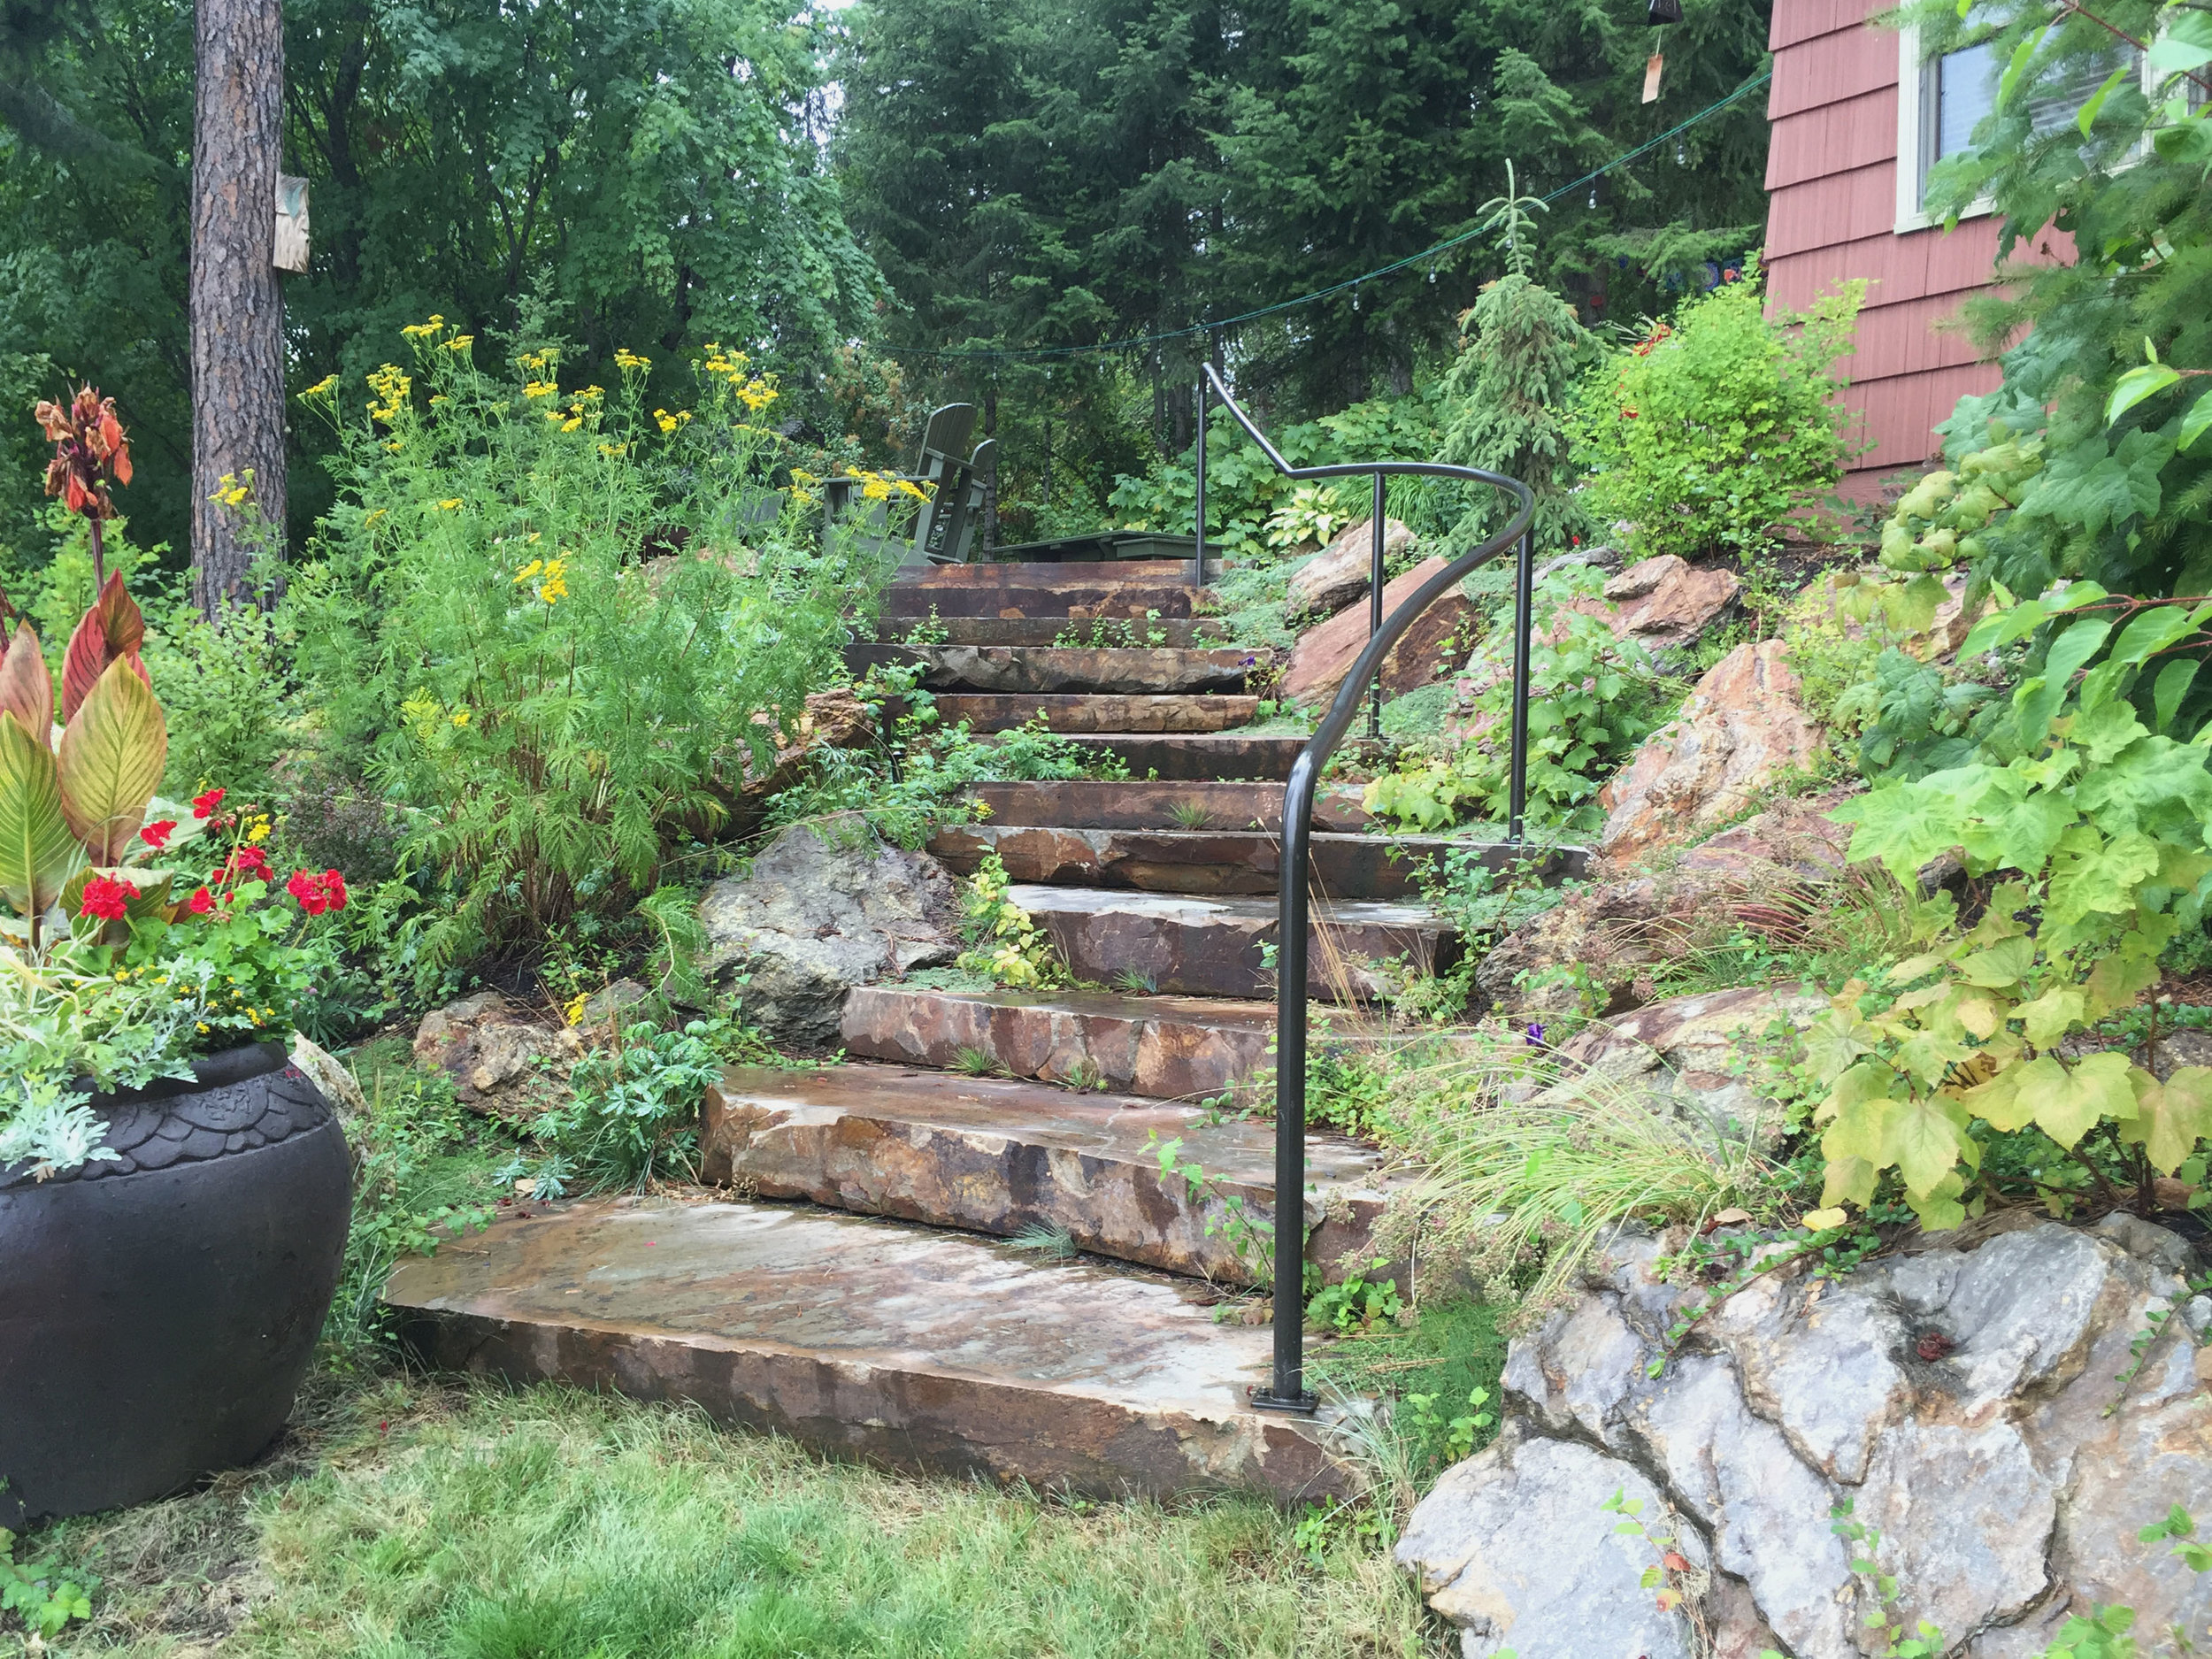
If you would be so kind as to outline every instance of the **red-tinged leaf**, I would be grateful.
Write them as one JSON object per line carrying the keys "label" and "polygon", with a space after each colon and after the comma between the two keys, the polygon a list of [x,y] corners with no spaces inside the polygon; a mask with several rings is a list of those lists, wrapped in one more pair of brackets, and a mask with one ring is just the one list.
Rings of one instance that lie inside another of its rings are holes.
{"label": "red-tinged leaf", "polygon": [[112,465],[115,479],[119,484],[127,486],[131,482],[133,468],[128,443],[125,442],[119,445],[113,457]]}
{"label": "red-tinged leaf", "polygon": [[166,726],[157,701],[125,659],[111,664],[64,731],[59,751],[62,803],[68,826],[84,846],[93,863],[104,866],[120,865],[134,844],[149,804],[159,784],[167,753]]}
{"label": "red-tinged leaf", "polygon": [[150,686],[150,679],[137,657],[146,635],[142,614],[124,587],[120,573],[111,574],[96,603],[85,614],[69,644],[63,669],[62,713],[64,724],[69,723],[108,666],[119,659],[129,658],[138,677]]}
{"label": "red-tinged leaf", "polygon": [[123,429],[111,405],[103,408],[99,426],[101,439],[107,451],[111,455],[120,449],[124,441]]}
{"label": "red-tinged leaf", "polygon": [[1691,1568],[1691,1563],[1677,1552],[1670,1551],[1663,1556],[1663,1563],[1669,1571],[1677,1572],[1688,1571]]}
{"label": "red-tinged leaf", "polygon": [[27,621],[19,624],[13,643],[0,657],[0,710],[13,714],[25,733],[42,744],[50,743],[54,709],[52,680],[45,664],[37,635]]}

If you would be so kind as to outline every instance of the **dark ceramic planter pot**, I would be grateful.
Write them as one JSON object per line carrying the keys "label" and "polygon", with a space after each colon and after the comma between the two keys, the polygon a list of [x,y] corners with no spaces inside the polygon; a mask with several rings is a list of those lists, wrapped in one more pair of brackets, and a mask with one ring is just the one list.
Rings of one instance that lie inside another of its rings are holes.
{"label": "dark ceramic planter pot", "polygon": [[169,1081],[93,1099],[109,1125],[104,1143],[122,1156],[40,1182],[25,1164],[0,1165],[0,1527],[146,1502],[258,1456],[281,1432],[335,1291],[349,1217],[350,1166],[344,1138],[326,1101],[277,1045],[262,1043],[196,1062],[196,1082]]}

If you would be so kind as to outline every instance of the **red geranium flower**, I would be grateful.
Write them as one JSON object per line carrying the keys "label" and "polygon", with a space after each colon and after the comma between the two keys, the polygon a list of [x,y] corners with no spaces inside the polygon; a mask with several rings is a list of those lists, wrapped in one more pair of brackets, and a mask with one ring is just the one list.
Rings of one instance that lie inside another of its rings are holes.
{"label": "red geranium flower", "polygon": [[208,887],[202,886],[194,892],[188,902],[188,908],[193,915],[207,915],[214,909],[214,899]]}
{"label": "red geranium flower", "polygon": [[175,820],[165,820],[145,826],[140,832],[140,839],[155,851],[162,850],[178,826]]}
{"label": "red geranium flower", "polygon": [[80,915],[111,920],[125,919],[128,901],[139,897],[139,891],[130,882],[96,876],[88,880],[84,890]]}
{"label": "red geranium flower", "polygon": [[319,916],[328,910],[344,909],[349,896],[342,873],[333,868],[321,875],[304,870],[296,872],[287,883],[287,889],[308,915]]}
{"label": "red geranium flower", "polygon": [[228,867],[238,879],[257,879],[266,881],[274,879],[266,854],[258,845],[248,845],[239,848],[233,855]]}
{"label": "red geranium flower", "polygon": [[193,801],[194,815],[196,819],[204,819],[210,817],[220,804],[227,792],[221,788],[214,788],[195,797]]}

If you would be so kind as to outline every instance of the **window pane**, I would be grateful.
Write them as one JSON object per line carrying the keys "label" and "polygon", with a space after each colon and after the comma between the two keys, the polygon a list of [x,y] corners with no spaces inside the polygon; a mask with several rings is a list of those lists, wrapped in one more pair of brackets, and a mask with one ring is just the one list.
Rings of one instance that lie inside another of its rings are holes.
{"label": "window pane", "polygon": [[1938,63],[1937,114],[1932,159],[1939,159],[1966,149],[1975,125],[1993,110],[1999,70],[1992,46],[1983,44],[1945,55]]}
{"label": "window pane", "polygon": [[2036,95],[2027,102],[2034,132],[2047,134],[2075,123],[2079,111],[2103,81],[2124,64],[2137,62],[2137,55],[2122,47],[2110,51],[2074,61],[2055,76],[2045,80]]}

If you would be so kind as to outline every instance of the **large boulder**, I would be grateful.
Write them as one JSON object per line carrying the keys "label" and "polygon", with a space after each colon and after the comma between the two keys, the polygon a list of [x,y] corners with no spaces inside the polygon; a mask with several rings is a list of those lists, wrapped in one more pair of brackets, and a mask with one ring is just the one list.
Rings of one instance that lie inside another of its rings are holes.
{"label": "large boulder", "polygon": [[1707,1302],[1709,1286],[1662,1279],[1659,1258],[1680,1240],[1624,1233],[1594,1259],[1578,1295],[1510,1347],[1504,1379],[1505,1428],[1497,1445],[1449,1471],[1415,1510],[1397,1553],[1474,1655],[1654,1655],[1689,1652],[1685,1617],[1654,1633],[1652,1594],[1622,1579],[1624,1539],[1589,1510],[1617,1488],[1644,1498],[1643,1519],[1678,1529],[1680,1565],[1670,1573],[1720,1654],[1751,1655],[1770,1646],[1798,1659],[1855,1659],[1879,1593],[1830,1523],[1839,1506],[1880,1534],[1874,1566],[1895,1579],[1900,1611],[1942,1630],[1946,1653],[1970,1659],[2025,1659],[2043,1652],[2066,1619],[2104,1604],[2135,1608],[2138,1632],[2202,1631],[2212,1617],[2212,1585],[2138,1532],[2177,1506],[2202,1517],[2212,1506],[2212,1402],[2197,1360],[2212,1301],[2191,1291],[2193,1255],[2175,1235],[2123,1213],[2080,1229],[2014,1210],[1824,1281],[1793,1263],[1769,1272],[1667,1340]]}
{"label": "large boulder", "polygon": [[[1371,577],[1371,517],[1350,525],[1290,577],[1286,604],[1286,618],[1293,623],[1307,616],[1330,616],[1369,593]],[[1394,562],[1411,549],[1417,537],[1403,522],[1385,518],[1385,563]]]}
{"label": "large boulder", "polygon": [[836,1041],[844,995],[852,987],[951,961],[957,953],[958,906],[951,877],[933,856],[886,845],[858,820],[841,819],[821,827],[798,826],[786,831],[754,860],[749,872],[713,883],[702,896],[699,916],[709,942],[700,967],[711,981],[736,981],[744,1018],[777,1041],[824,1045]]}
{"label": "large boulder", "polygon": [[1809,768],[1824,744],[1824,733],[1802,706],[1800,684],[1778,640],[1740,645],[1702,677],[1676,718],[1647,740],[1632,760],[1600,793],[1599,802],[1609,814],[1599,848],[1605,857],[1621,860],[1659,845],[1696,840],[1744,814],[1766,790]]}
{"label": "large boulder", "polygon": [[1794,1035],[1828,1009],[1828,1000],[1793,984],[1731,988],[1659,1001],[1581,1031],[1562,1046],[1561,1056],[1570,1065],[1634,1090],[1685,1118],[1701,1122],[1719,1135],[1772,1144],[1785,1129],[1783,1109],[1763,1090],[1757,1062],[1763,1051],[1778,1062],[1794,1044]]}
{"label": "large boulder", "polygon": [[1475,980],[1489,1008],[1533,1018],[1578,1011],[1616,1013],[1651,1000],[1653,970],[1686,950],[1723,943],[1739,926],[1788,930],[1796,910],[1843,873],[1851,829],[1827,816],[1848,794],[1836,791],[1780,803],[1692,848],[1661,872],[1601,866],[1600,879],[1570,893],[1562,902],[1501,940],[1477,967]]}
{"label": "large boulder", "polygon": [[[1348,606],[1302,636],[1286,662],[1280,690],[1284,698],[1311,709],[1329,704],[1370,637],[1370,607],[1363,602]],[[1474,617],[1473,606],[1456,588],[1441,595],[1414,620],[1385,658],[1380,674],[1387,695],[1394,697],[1445,677]],[[1425,582],[1445,567],[1447,561],[1432,557],[1388,582],[1384,590],[1385,616],[1394,612]]]}

